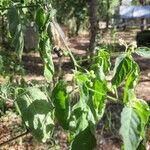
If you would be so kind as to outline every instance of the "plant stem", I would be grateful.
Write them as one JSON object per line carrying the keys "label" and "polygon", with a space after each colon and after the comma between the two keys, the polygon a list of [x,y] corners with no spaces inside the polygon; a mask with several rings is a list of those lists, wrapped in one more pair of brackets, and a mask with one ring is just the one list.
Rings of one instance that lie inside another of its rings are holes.
{"label": "plant stem", "polygon": [[12,102],[14,101],[10,99],[1,95],[0,94],[0,98],[1,98],[8,101]]}
{"label": "plant stem", "polygon": [[75,67],[75,69],[76,71],[78,66],[79,68],[79,66],[76,61],[71,51],[66,43],[65,39],[63,37],[61,33],[60,35],[59,29],[58,29],[55,21],[54,20],[53,18],[52,22],[54,26],[61,38],[64,45],[67,49],[69,55],[72,60]]}
{"label": "plant stem", "polygon": [[93,60],[100,57],[98,56],[93,56],[92,58],[88,58],[77,61],[78,62],[80,63],[85,62],[91,60]]}
{"label": "plant stem", "polygon": [[[94,90],[93,89],[86,86],[90,91],[103,95],[106,95],[106,94],[102,93],[98,91]],[[108,98],[114,101],[118,101],[118,99],[108,95],[107,94],[107,99]]]}
{"label": "plant stem", "polygon": [[8,140],[2,143],[0,143],[0,147],[6,144],[8,144],[8,143],[13,141],[23,136],[28,134],[30,132],[27,131],[19,135]]}
{"label": "plant stem", "polygon": [[[27,6],[17,6],[14,8],[20,9],[24,8],[28,8],[39,7],[39,5],[31,5]],[[11,9],[11,7],[1,7],[0,10],[4,10],[2,11],[6,10]]]}

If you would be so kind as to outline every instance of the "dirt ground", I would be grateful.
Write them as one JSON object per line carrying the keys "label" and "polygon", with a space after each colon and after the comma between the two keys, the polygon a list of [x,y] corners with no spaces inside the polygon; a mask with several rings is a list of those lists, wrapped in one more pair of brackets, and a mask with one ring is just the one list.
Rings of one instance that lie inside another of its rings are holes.
{"label": "dirt ground", "polygon": [[[56,147],[52,149],[52,145],[55,143],[49,142],[48,144],[41,144],[36,141],[30,134],[27,134],[18,139],[14,141],[1,146],[1,143],[11,138],[16,136],[22,132],[22,126],[21,121],[18,117],[13,111],[14,110],[9,110],[6,115],[0,118],[0,150],[56,150],[54,149],[63,150],[68,150],[67,142],[67,138],[66,133],[63,132],[59,127],[57,128],[54,136],[57,140],[55,142]],[[99,123],[97,133],[97,150],[120,150],[121,144],[120,136],[118,132],[118,129],[120,125],[118,122],[119,115],[117,114],[121,112],[121,106],[119,105],[108,104],[107,111],[112,113],[112,119],[110,124],[108,118],[108,116],[105,114],[101,122]],[[150,102],[150,59],[145,59],[135,55],[135,59],[138,63],[140,67],[141,71],[141,77],[138,86],[136,90],[138,97],[147,101]],[[24,54],[23,58],[24,64],[27,74],[24,78],[28,81],[33,80],[37,80],[41,81],[45,79],[42,74],[43,70],[42,62],[39,57],[39,54],[31,52],[32,53]],[[76,57],[80,58],[86,56],[89,40],[88,35],[81,36],[75,37],[68,39],[68,45]],[[117,41],[121,38],[125,40],[126,42],[135,41],[135,37],[138,30],[127,30],[126,32],[120,31],[115,33],[115,41]],[[65,73],[65,78],[68,82],[72,80],[72,74],[71,70],[73,66],[70,63],[70,59],[67,57],[63,59],[63,64],[62,68]],[[110,31],[103,33],[104,38],[101,38],[101,42],[108,43],[106,44],[111,44],[114,40]],[[53,58],[56,67],[57,69],[58,63],[58,58],[54,53]],[[150,150],[150,137],[148,136],[147,150]],[[150,129],[147,129],[147,135],[150,134]]]}

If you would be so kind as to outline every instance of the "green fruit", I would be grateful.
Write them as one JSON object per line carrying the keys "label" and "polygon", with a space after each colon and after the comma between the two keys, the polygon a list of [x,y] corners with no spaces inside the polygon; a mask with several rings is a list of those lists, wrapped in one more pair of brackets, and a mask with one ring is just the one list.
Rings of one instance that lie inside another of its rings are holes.
{"label": "green fruit", "polygon": [[66,89],[66,85],[64,81],[62,80],[60,80],[55,87],[52,94],[52,97],[55,108],[55,115],[59,123],[63,128],[67,130],[69,126],[68,117],[69,119],[69,96]]}

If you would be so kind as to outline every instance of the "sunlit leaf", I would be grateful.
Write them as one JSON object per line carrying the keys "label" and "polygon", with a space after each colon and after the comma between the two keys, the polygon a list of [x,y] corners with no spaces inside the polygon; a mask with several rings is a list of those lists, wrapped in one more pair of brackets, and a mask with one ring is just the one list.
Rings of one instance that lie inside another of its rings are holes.
{"label": "sunlit leaf", "polygon": [[133,63],[132,59],[127,56],[123,55],[122,55],[116,59],[116,61],[114,70],[114,74],[112,80],[112,85],[116,86],[117,87],[123,82],[130,72],[131,70],[132,72],[132,67]]}
{"label": "sunlit leaf", "polygon": [[141,47],[137,48],[138,49],[134,52],[137,54],[145,58],[150,58],[150,48],[146,47]]}
{"label": "sunlit leaf", "polygon": [[102,117],[103,116],[106,104],[107,92],[107,86],[106,88],[107,83],[106,81],[102,81],[102,80],[95,79],[94,82],[94,84],[92,88],[93,88],[93,92],[90,92],[92,96],[91,97],[89,100],[89,104],[88,102],[89,107],[91,110],[91,111],[95,117],[95,121],[98,122]]}
{"label": "sunlit leaf", "polygon": [[108,73],[110,69],[111,64],[110,61],[110,54],[104,50],[102,49],[98,51],[96,56],[94,57],[96,57],[95,62],[91,67],[91,68],[89,69],[94,70],[95,74],[102,80],[106,78],[106,76]]}
{"label": "sunlit leaf", "polygon": [[138,146],[142,139],[141,134],[141,130],[140,126],[141,126],[140,118],[134,109],[131,107],[125,106],[121,114],[121,126],[120,133],[122,136],[124,144],[124,150],[136,150]]}
{"label": "sunlit leaf", "polygon": [[140,75],[140,71],[139,66],[135,63],[133,63],[132,68],[132,70],[129,74],[126,81],[124,91],[123,99],[124,103],[127,103],[129,101],[128,94],[129,90],[134,89],[136,86],[138,82],[140,76],[138,75]]}
{"label": "sunlit leaf", "polygon": [[37,139],[40,141],[46,142],[46,140],[50,138],[54,126],[52,111],[52,107],[44,93],[37,88],[35,87],[30,87],[26,89],[19,90],[19,92],[16,99],[16,105],[18,109],[20,114],[22,117],[23,121],[28,129],[33,135]]}
{"label": "sunlit leaf", "polygon": [[80,102],[78,102],[74,107],[72,111],[72,113],[70,119],[69,125],[70,129],[70,132],[71,130],[74,134],[75,135],[79,133],[85,129],[88,125],[87,115],[87,111],[83,108],[85,107],[82,107],[82,103]]}
{"label": "sunlit leaf", "polygon": [[101,48],[98,54],[99,58],[100,66],[103,66],[103,71],[105,75],[109,72],[110,68],[110,64],[111,66],[110,61],[110,54],[106,51],[102,49]]}
{"label": "sunlit leaf", "polygon": [[144,139],[145,136],[145,126],[147,123],[149,119],[150,115],[150,109],[147,103],[143,100],[139,99],[135,99],[132,104],[132,107],[136,109],[135,110],[140,118],[141,122],[141,134]]}

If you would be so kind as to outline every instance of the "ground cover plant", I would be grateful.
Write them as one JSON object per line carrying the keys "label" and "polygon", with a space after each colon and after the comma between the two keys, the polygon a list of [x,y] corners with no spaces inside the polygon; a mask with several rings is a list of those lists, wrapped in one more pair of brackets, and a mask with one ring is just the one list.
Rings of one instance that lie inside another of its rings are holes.
{"label": "ground cover plant", "polygon": [[[142,47],[137,48],[135,43],[127,44],[122,40],[119,42],[125,47],[125,51],[120,53],[120,55],[116,58],[115,65],[111,64],[111,49],[98,47],[92,57],[88,59],[77,61],[69,48],[65,44],[64,37],[60,34],[59,35],[65,46],[65,49],[58,49],[57,53],[60,60],[63,54],[69,56],[73,66],[72,70],[73,74],[73,89],[71,90],[67,89],[69,84],[63,79],[63,73],[56,79],[56,74],[54,64],[52,58],[52,52],[54,44],[53,41],[54,39],[51,27],[53,26],[58,34],[59,32],[59,28],[54,20],[55,12],[50,6],[38,4],[33,16],[32,20],[34,23],[39,36],[38,45],[38,51],[43,64],[44,70],[43,74],[45,78],[44,85],[36,82],[30,84],[25,81],[22,76],[18,79],[16,77],[17,71],[20,71],[21,76],[23,71],[12,65],[12,70],[5,71],[5,62],[4,55],[0,55],[1,74],[7,78],[0,86],[1,96],[1,116],[5,111],[5,105],[6,101],[12,101],[15,105],[15,111],[21,116],[26,132],[30,132],[39,142],[46,142],[49,140],[53,140],[53,135],[55,127],[59,124],[67,133],[68,137],[69,148],[72,150],[82,149],[83,150],[91,150],[96,148],[96,139],[95,135],[97,126],[104,114],[107,102],[112,101],[115,103],[122,103],[123,107],[121,114],[121,126],[119,132],[122,138],[123,144],[121,148],[127,150],[146,149],[145,144],[146,143],[145,132],[146,125],[149,123],[150,109],[147,103],[143,100],[138,98],[135,93],[135,89],[138,83],[140,76],[140,69],[138,65],[134,60],[133,56],[135,53],[142,57],[150,57],[150,48]],[[18,11],[17,7],[13,6],[7,12],[10,36],[9,39],[12,43],[13,53],[16,58],[13,58],[21,64],[24,45],[24,39],[23,37],[27,12],[30,11],[30,6],[28,11],[22,11],[22,8]],[[121,99],[118,95],[118,88],[123,85],[123,96]],[[73,99],[74,93],[78,93],[79,97],[74,103]],[[83,67],[81,62],[88,62],[90,67]],[[108,79],[112,71],[113,73],[111,79]],[[58,55],[61,50],[62,54]]]}

